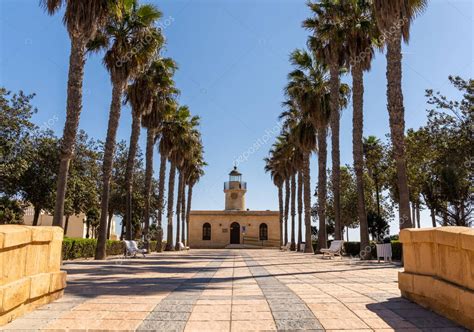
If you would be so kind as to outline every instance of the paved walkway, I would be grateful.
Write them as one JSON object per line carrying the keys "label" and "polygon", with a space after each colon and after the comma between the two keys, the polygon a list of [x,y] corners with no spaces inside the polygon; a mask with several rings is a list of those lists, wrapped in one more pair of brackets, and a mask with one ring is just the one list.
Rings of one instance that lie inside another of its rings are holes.
{"label": "paved walkway", "polygon": [[273,250],[193,250],[189,252],[154,254],[144,259],[111,259],[105,262],[81,261],[66,263],[64,267],[68,274],[68,284],[64,298],[44,306],[5,326],[4,330],[53,330],[57,331],[76,330],[201,331],[296,330],[418,331],[463,331],[452,322],[402,298],[397,286],[397,272],[401,269],[395,265],[345,260],[323,260],[318,256],[296,253],[284,253]]}

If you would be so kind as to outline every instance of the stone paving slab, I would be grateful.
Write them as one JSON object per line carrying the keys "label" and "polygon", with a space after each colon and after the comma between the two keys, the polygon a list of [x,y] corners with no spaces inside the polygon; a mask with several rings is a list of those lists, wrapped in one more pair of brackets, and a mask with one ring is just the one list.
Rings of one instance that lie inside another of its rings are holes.
{"label": "stone paving slab", "polygon": [[68,285],[63,298],[42,307],[0,328],[5,331],[199,331],[248,331],[263,330],[296,331],[300,330],[327,331],[466,331],[453,322],[401,297],[397,282],[397,273],[402,269],[395,264],[364,262],[346,260],[322,260],[319,256],[270,250],[192,250],[188,252],[169,252],[149,255],[145,258],[125,259],[112,258],[106,261],[82,261],[66,262],[64,268],[68,273]]}

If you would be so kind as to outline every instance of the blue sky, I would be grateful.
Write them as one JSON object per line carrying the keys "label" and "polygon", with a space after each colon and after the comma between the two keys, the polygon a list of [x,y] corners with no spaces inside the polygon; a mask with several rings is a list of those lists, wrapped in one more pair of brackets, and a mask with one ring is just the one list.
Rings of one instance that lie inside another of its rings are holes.
{"label": "blue sky", "polygon": [[[175,79],[181,92],[180,103],[188,105],[193,113],[200,116],[206,159],[209,164],[205,175],[195,189],[193,209],[223,209],[224,203],[223,186],[234,160],[241,156],[247,156],[245,162],[240,163],[239,168],[248,184],[247,207],[251,209],[277,209],[277,192],[263,168],[265,157],[273,139],[255,149],[250,148],[259,140],[266,140],[266,136],[274,130],[283,99],[282,91],[289,71],[288,55],[293,49],[304,47],[308,32],[301,28],[301,22],[310,14],[303,0],[173,0],[145,1],[157,5],[163,12],[162,24],[167,40],[166,55],[174,58],[180,67]],[[39,0],[0,0],[0,84],[13,91],[21,90],[37,94],[33,103],[40,109],[34,120],[39,125],[47,126],[60,135],[64,124],[68,62],[70,43],[60,15],[50,17],[38,6]],[[448,74],[473,77],[473,16],[474,6],[471,0],[431,0],[426,12],[415,21],[412,27],[410,43],[403,48],[403,85],[407,128],[423,125],[426,120],[424,89],[432,88],[450,95],[455,93],[448,83]],[[83,111],[80,126],[94,138],[105,139],[111,91],[110,79],[98,55],[90,55],[87,61],[85,71]],[[385,56],[378,52],[370,73],[365,74],[364,110],[365,114],[364,136],[373,135],[383,138],[389,130],[386,102]],[[351,123],[352,109],[343,110],[341,125],[341,163],[352,162]],[[123,108],[117,139],[129,139],[131,121],[130,110],[128,106]],[[316,184],[316,163],[312,162],[312,185]],[[427,214],[423,213],[423,224],[428,226],[430,222]],[[140,143],[143,150],[145,144],[143,130]],[[394,221],[391,231],[395,233],[398,229]],[[355,230],[350,237],[358,237]]]}

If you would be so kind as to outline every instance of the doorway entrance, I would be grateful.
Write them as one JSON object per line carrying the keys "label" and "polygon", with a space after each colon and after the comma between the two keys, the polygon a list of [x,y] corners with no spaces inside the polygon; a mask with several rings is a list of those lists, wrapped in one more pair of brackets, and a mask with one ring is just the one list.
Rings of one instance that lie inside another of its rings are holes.
{"label": "doorway entrance", "polygon": [[240,227],[239,223],[235,222],[233,222],[230,227],[231,228],[230,235],[230,244],[240,244]]}

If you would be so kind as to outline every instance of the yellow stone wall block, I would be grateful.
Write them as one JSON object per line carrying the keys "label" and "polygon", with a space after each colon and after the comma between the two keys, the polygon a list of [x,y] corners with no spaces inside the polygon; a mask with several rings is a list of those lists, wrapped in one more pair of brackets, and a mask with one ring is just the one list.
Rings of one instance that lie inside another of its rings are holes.
{"label": "yellow stone wall block", "polygon": [[[455,321],[469,329],[474,331],[474,229],[463,227],[440,227],[421,230],[405,229],[400,234],[400,239],[403,244],[405,271],[399,273],[399,287],[403,296],[441,314]],[[414,278],[412,284],[410,278]]]}
{"label": "yellow stone wall block", "polygon": [[21,279],[3,286],[3,296],[2,313],[8,311],[17,306],[25,302],[29,299],[30,283],[30,278],[23,278]]}
{"label": "yellow stone wall block", "polygon": [[410,242],[407,243],[403,242],[403,253],[404,265],[405,271],[410,272],[416,273],[417,272],[417,268],[416,261],[417,263],[416,255],[415,244],[414,244]]}
{"label": "yellow stone wall block", "polygon": [[26,270],[25,272],[26,276],[31,276],[40,273],[44,273],[49,271],[49,250],[50,246],[48,242],[44,243],[35,243],[31,244],[27,247],[26,264]]}
{"label": "yellow stone wall block", "polygon": [[0,326],[5,324],[34,309],[39,305],[48,303],[62,296],[66,281],[66,273],[60,270],[62,239],[63,231],[60,227],[9,225],[0,225]]}
{"label": "yellow stone wall block", "polygon": [[49,262],[48,267],[49,271],[54,272],[56,272],[60,270],[61,259],[62,251],[62,240],[54,240],[49,243]]}
{"label": "yellow stone wall block", "polygon": [[51,273],[51,280],[49,292],[52,293],[58,290],[64,289],[66,286],[66,277],[67,275],[65,271],[58,271],[60,272],[55,272]]}
{"label": "yellow stone wall block", "polygon": [[31,299],[43,296],[44,294],[48,294],[49,292],[51,280],[51,274],[49,273],[42,273],[30,277],[31,281],[30,293],[29,298]]}
{"label": "yellow stone wall block", "polygon": [[454,310],[459,310],[460,306],[460,296],[462,289],[446,282],[438,279],[434,279],[434,291],[431,297],[435,297],[436,301],[440,303],[440,305],[446,305],[450,308]]}
{"label": "yellow stone wall block", "polygon": [[0,250],[0,256],[3,256],[0,259],[3,263],[2,275],[0,279],[0,285],[3,285],[13,281],[18,280],[24,277],[25,275],[26,264],[27,246],[18,246],[16,247],[11,247]]}
{"label": "yellow stone wall block", "polygon": [[448,246],[439,244],[438,247],[439,268],[437,271],[437,275],[441,278],[459,285],[464,285],[463,279],[464,281],[463,271],[461,250],[456,247]]}
{"label": "yellow stone wall block", "polygon": [[31,241],[34,242],[50,242],[53,238],[53,234],[48,226],[23,226],[27,228],[31,231]]}
{"label": "yellow stone wall block", "polygon": [[436,246],[432,241],[431,243],[427,242],[420,242],[418,243],[414,243],[415,249],[416,264],[415,269],[416,273],[423,274],[430,274],[431,271],[436,271],[438,267],[438,256],[436,250]]}
{"label": "yellow stone wall block", "polygon": [[414,293],[426,297],[431,297],[433,293],[434,289],[434,280],[432,277],[428,276],[413,274],[413,283]]}
{"label": "yellow stone wall block", "polygon": [[404,272],[399,272],[398,274],[399,288],[404,290],[405,291],[412,293],[414,292],[414,285],[413,274]]}
{"label": "yellow stone wall block", "polygon": [[1,225],[0,232],[4,235],[2,236],[3,240],[0,243],[0,249],[22,245],[31,242],[31,231],[26,226],[14,225]]}

